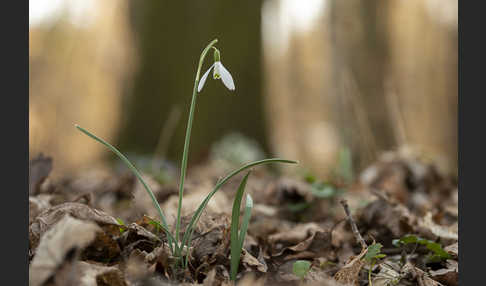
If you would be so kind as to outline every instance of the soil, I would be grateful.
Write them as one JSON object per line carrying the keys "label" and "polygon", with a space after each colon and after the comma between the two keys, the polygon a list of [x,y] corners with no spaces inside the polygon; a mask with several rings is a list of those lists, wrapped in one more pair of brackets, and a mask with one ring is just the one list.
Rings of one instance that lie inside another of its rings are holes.
{"label": "soil", "polygon": [[[236,284],[242,285],[371,285],[415,285],[458,285],[458,191],[456,178],[438,172],[433,163],[423,161],[417,156],[395,152],[383,154],[380,159],[348,182],[337,177],[324,182],[309,176],[282,175],[264,166],[255,168],[249,178],[245,192],[253,197],[254,207],[244,244]],[[153,222],[158,219],[156,210],[142,186],[128,170],[94,169],[54,181],[48,176],[55,165],[53,159],[42,155],[30,161],[29,216],[29,285],[215,285],[230,285],[230,224],[233,199],[243,175],[235,177],[212,198],[196,227],[193,242],[189,250],[190,257],[187,269],[173,269],[174,260],[168,248],[167,238]],[[216,164],[209,162],[189,170],[184,192],[182,231],[193,213],[221,176],[227,172]],[[167,176],[163,177],[144,172],[145,177],[155,194],[168,220],[169,226],[175,226],[178,198],[177,171],[166,170]],[[294,275],[293,266],[298,259],[311,262],[310,268],[303,278]]]}

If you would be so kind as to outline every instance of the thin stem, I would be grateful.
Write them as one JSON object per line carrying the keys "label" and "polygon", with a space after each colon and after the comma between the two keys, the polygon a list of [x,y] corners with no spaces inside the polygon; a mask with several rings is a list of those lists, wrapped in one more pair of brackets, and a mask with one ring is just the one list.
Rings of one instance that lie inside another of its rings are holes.
{"label": "thin stem", "polygon": [[374,267],[375,263],[373,262],[370,267],[368,271],[368,276],[369,286],[372,286],[371,273],[372,275],[372,268]]}
{"label": "thin stem", "polygon": [[197,96],[197,88],[199,81],[200,73],[203,62],[206,55],[209,50],[213,45],[217,43],[218,39],[215,39],[204,49],[200,57],[194,85],[188,121],[186,131],[183,155],[181,166],[181,173],[180,182],[179,197],[177,214],[176,229],[175,238],[177,244],[179,241],[179,237],[181,217],[182,201],[183,194],[184,188],[184,182],[186,173],[189,148],[191,132],[192,127]]}
{"label": "thin stem", "polygon": [[361,244],[362,249],[364,249],[368,247],[366,243],[360,233],[355,222],[352,217],[350,212],[349,207],[346,200],[341,200],[340,202],[342,205],[346,214],[348,221],[351,227],[353,233],[357,242]]}

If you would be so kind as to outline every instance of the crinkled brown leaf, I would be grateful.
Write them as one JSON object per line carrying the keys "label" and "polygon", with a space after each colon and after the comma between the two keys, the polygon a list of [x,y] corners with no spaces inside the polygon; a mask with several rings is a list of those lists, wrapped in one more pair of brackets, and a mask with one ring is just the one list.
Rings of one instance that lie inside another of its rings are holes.
{"label": "crinkled brown leaf", "polygon": [[391,232],[394,237],[401,237],[409,233],[414,233],[417,218],[404,206],[400,204],[393,205],[384,199],[378,199],[365,207],[361,212],[359,219],[366,223],[369,226],[375,229],[385,228]]}
{"label": "crinkled brown leaf", "polygon": [[403,284],[403,281],[401,281],[400,268],[399,264],[392,261],[387,261],[387,263],[378,264],[379,270],[378,274],[372,279],[373,286],[386,286],[391,285],[404,286],[408,284]]}
{"label": "crinkled brown leaf", "polygon": [[32,286],[42,285],[56,270],[64,261],[66,254],[73,249],[82,249],[89,245],[95,238],[97,233],[102,229],[94,223],[79,220],[68,215],[64,215],[64,217],[60,218],[49,230],[45,232],[41,239],[37,250],[29,269],[29,285]]}
{"label": "crinkled brown leaf", "polygon": [[[229,217],[220,213],[213,213],[212,211],[206,210],[200,218],[199,223],[196,225],[191,246],[191,256],[197,264],[205,262],[211,264],[217,263],[219,264],[229,262],[227,252],[229,248],[230,237],[229,232]],[[184,227],[191,217],[184,217],[182,226]]]}
{"label": "crinkled brown leaf", "polygon": [[130,223],[127,227],[120,239],[124,245],[129,244],[141,239],[145,239],[154,242],[162,242],[162,241],[159,237],[142,226],[139,225],[135,223]]}
{"label": "crinkled brown leaf", "polygon": [[92,243],[86,247],[81,256],[81,259],[101,262],[108,263],[112,262],[115,258],[119,256],[121,251],[120,247],[116,240],[110,235],[102,231],[96,233],[96,236]]}
{"label": "crinkled brown leaf", "polygon": [[307,223],[305,224],[299,224],[289,229],[285,228],[280,230],[280,232],[270,235],[268,238],[269,243],[274,244],[281,242],[287,244],[294,245],[306,240],[309,236],[318,231],[324,231],[318,224],[314,223]]}
{"label": "crinkled brown leaf", "polygon": [[249,253],[249,252],[244,249],[243,250],[241,256],[241,263],[245,266],[245,270],[246,269],[258,270],[259,272],[266,273],[268,269],[268,266],[260,261]]}
{"label": "crinkled brown leaf", "polygon": [[442,286],[444,285],[439,282],[434,280],[435,279],[430,278],[428,274],[419,268],[413,265],[409,262],[408,261],[402,269],[402,272],[406,274],[409,273],[412,275],[420,286]]}
{"label": "crinkled brown leaf", "polygon": [[41,195],[33,196],[29,196],[29,224],[31,224],[34,219],[43,211],[51,206],[50,199],[51,201],[52,195],[42,194]]}
{"label": "crinkled brown leaf", "polygon": [[103,227],[108,227],[113,226],[115,232],[119,232],[119,224],[115,218],[102,211],[94,209],[84,204],[76,203],[64,203],[45,210],[35,218],[29,228],[29,238],[31,250],[35,250],[39,242],[40,237],[67,214],[68,214],[74,218],[85,221],[91,221]]}
{"label": "crinkled brown leaf", "polygon": [[431,232],[436,236],[442,238],[449,239],[453,239],[457,240],[458,238],[458,231],[457,224],[450,226],[443,226],[435,223],[432,218],[432,214],[433,213],[429,212],[425,215],[425,217],[419,220],[419,225],[423,228],[430,231]]}
{"label": "crinkled brown leaf", "polygon": [[271,255],[275,257],[283,255],[283,260],[304,259],[323,257],[328,255],[332,249],[331,232],[324,230],[318,225],[314,223],[308,223],[306,224],[301,224],[297,225],[293,228],[271,235],[268,239],[270,244],[272,247],[272,251]]}
{"label": "crinkled brown leaf", "polygon": [[343,284],[359,285],[358,282],[359,274],[361,270],[365,263],[362,259],[366,253],[368,249],[364,249],[361,253],[353,258],[347,263],[334,275],[334,279],[340,283]]}
{"label": "crinkled brown leaf", "polygon": [[445,252],[446,251],[454,257],[457,258],[458,256],[458,242],[455,243],[450,245],[444,248]]}

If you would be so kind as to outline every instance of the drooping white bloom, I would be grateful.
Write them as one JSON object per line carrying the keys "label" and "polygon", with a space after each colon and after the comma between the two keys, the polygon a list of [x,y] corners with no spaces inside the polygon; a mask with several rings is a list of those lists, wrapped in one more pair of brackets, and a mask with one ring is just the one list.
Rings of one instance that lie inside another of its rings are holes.
{"label": "drooping white bloom", "polygon": [[224,67],[220,61],[216,61],[204,74],[200,80],[198,86],[198,91],[199,93],[202,89],[209,74],[212,68],[213,69],[214,67],[213,74],[213,78],[216,79],[221,79],[224,85],[230,90],[235,90],[235,87],[233,79],[231,75],[228,70]]}

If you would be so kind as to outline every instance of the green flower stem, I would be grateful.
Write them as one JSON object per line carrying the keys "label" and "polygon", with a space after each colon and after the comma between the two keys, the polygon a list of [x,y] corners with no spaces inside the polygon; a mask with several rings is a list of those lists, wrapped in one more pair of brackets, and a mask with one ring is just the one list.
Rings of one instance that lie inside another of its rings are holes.
{"label": "green flower stem", "polygon": [[179,194],[179,198],[178,205],[176,226],[175,235],[176,243],[180,242],[179,241],[179,237],[181,218],[182,200],[184,188],[184,182],[186,173],[189,148],[191,132],[192,127],[197,96],[197,88],[199,81],[201,68],[205,57],[207,53],[212,46],[217,43],[218,39],[215,39],[205,48],[201,54],[195,79],[188,121],[186,131],[182,162],[181,167],[181,172]]}
{"label": "green flower stem", "polygon": [[368,272],[368,276],[369,286],[370,286],[374,285],[372,283],[371,275],[372,271],[373,266],[374,268],[375,262],[373,262],[370,267]]}

